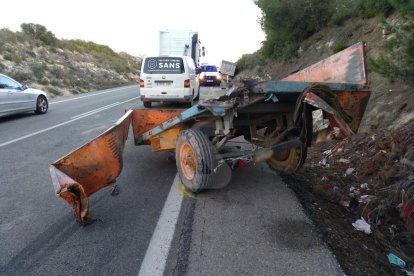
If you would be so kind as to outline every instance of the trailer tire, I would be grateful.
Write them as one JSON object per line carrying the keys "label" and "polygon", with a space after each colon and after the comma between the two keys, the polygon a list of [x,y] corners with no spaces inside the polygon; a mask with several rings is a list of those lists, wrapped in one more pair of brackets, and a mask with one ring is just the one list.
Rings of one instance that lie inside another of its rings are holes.
{"label": "trailer tire", "polygon": [[203,133],[198,129],[189,129],[181,131],[181,133],[177,140],[175,153],[176,157],[176,163],[179,175],[182,182],[186,189],[196,193],[208,188],[211,183],[215,173],[214,169],[216,163],[213,152],[213,147],[211,143]]}
{"label": "trailer tire", "polygon": [[149,101],[144,101],[143,104],[145,108],[151,108],[151,102]]}
{"label": "trailer tire", "polygon": [[307,148],[306,144],[302,144],[301,146],[294,148],[281,152],[273,154],[271,158],[267,162],[270,168],[276,171],[286,173],[292,173],[300,169],[304,162],[306,158],[307,154]]}

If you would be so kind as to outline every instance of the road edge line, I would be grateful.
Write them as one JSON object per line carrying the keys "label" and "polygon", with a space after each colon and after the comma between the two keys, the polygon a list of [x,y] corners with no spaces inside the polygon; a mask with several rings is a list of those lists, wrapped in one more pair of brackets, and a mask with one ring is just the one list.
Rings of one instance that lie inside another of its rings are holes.
{"label": "road edge line", "polygon": [[177,187],[181,184],[178,174],[177,173],[163,208],[155,229],[146,252],[139,271],[138,276],[151,275],[163,275],[171,245],[174,235],[178,218],[180,214],[183,198],[183,196]]}

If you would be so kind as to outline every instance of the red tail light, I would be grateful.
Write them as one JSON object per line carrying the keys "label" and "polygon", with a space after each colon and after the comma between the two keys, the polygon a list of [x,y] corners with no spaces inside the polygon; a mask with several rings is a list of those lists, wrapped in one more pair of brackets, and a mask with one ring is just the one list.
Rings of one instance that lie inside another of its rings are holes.
{"label": "red tail light", "polygon": [[190,80],[188,79],[184,81],[184,88],[190,88]]}
{"label": "red tail light", "polygon": [[140,79],[140,80],[139,84],[140,88],[144,88],[145,87],[144,84],[144,80]]}

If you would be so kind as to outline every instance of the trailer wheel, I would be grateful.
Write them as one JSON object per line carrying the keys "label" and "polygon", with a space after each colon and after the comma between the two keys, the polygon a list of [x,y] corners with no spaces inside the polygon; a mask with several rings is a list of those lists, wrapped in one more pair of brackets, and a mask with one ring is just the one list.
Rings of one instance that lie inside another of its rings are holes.
{"label": "trailer wheel", "polygon": [[144,101],[143,104],[145,108],[151,108],[151,101]]}
{"label": "trailer wheel", "polygon": [[307,154],[307,149],[306,144],[302,144],[301,146],[294,148],[281,152],[273,154],[271,158],[267,162],[270,168],[277,171],[287,173],[292,173],[296,171],[301,168],[306,158]]}
{"label": "trailer wheel", "polygon": [[214,172],[215,164],[212,145],[205,135],[199,129],[190,129],[186,130],[183,130],[177,140],[175,153],[176,155],[176,163],[179,175],[184,186],[189,190],[193,192],[198,192],[208,188],[212,180]]}

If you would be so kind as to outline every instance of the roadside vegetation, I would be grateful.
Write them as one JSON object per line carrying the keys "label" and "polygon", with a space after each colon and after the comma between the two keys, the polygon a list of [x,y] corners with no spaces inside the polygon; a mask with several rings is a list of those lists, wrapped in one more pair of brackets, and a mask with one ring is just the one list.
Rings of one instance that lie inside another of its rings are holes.
{"label": "roadside vegetation", "polygon": [[135,84],[139,78],[139,72],[142,59],[125,53],[117,53],[107,46],[88,41],[59,39],[43,25],[29,23],[22,23],[21,31],[15,32],[8,29],[0,29],[0,72],[8,75],[23,83],[45,90],[52,96],[67,94],[77,94],[93,90],[109,88],[122,85]]}
{"label": "roadside vegetation", "polygon": [[[251,69],[259,65],[263,65],[270,61],[277,61],[288,62],[294,60],[304,50],[301,46],[306,39],[328,26],[341,26],[348,20],[354,18],[368,19],[374,17],[379,17],[384,33],[389,38],[383,42],[383,50],[380,55],[369,56],[369,68],[391,79],[398,78],[414,80],[414,69],[412,65],[414,61],[414,1],[410,0],[336,0],[332,1],[312,0],[258,0],[257,5],[262,11],[260,23],[267,37],[262,43],[262,47],[253,54],[245,54],[236,62],[239,70]],[[330,46],[333,54],[351,45],[340,42]],[[387,19],[396,13],[401,20],[397,24],[393,24]]]}

